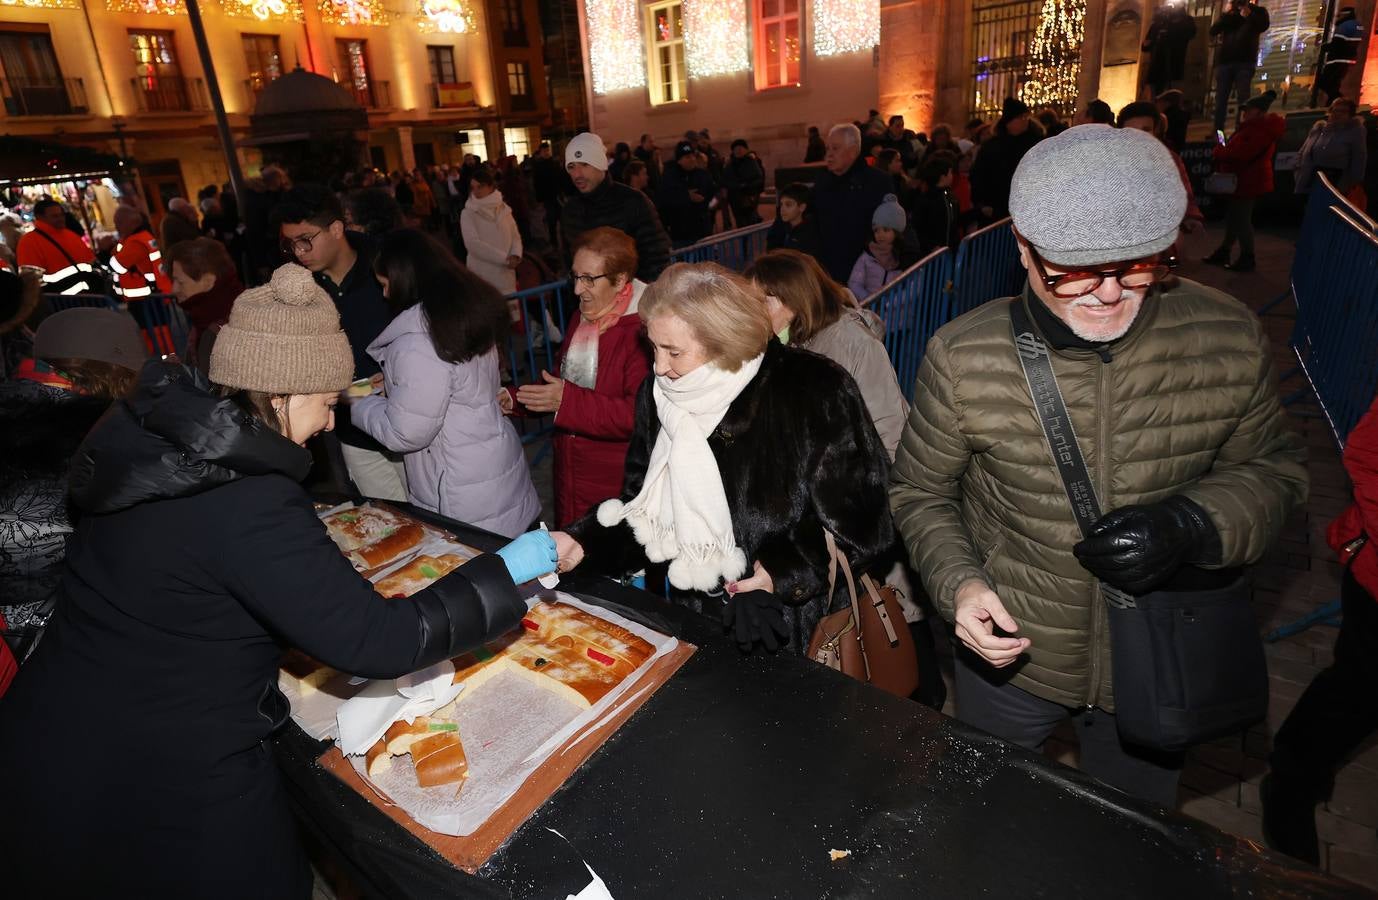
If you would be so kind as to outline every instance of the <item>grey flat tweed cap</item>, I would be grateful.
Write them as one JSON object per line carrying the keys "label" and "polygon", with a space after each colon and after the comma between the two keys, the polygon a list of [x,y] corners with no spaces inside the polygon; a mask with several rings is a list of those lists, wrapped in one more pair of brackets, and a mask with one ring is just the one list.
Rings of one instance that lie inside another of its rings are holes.
{"label": "grey flat tweed cap", "polygon": [[1171,151],[1153,136],[1141,131],[1090,124],[1075,127],[1034,145],[1022,159],[1013,178],[1009,206],[1015,227],[1045,260],[1060,266],[1094,265],[1136,259],[1163,251],[1175,242],[1186,208],[1186,194]]}

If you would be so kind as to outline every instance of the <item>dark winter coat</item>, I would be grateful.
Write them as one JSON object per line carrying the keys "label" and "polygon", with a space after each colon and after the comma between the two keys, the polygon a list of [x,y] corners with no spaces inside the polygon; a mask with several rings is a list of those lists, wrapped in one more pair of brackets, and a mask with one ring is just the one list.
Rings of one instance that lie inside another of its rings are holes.
{"label": "dark winter coat", "polygon": [[669,263],[670,241],[654,207],[644,193],[606,177],[599,185],[587,194],[576,192],[566,200],[561,212],[561,230],[568,253],[583,233],[599,226],[609,226],[624,232],[635,240],[639,260],[637,278],[648,283],[656,279]]}
{"label": "dark winter coat", "polygon": [[797,225],[792,227],[779,218],[775,219],[767,230],[767,249],[791,249],[819,258],[821,240],[818,226],[814,217],[810,215]]}
{"label": "dark winter coat", "polygon": [[1283,117],[1270,113],[1242,122],[1226,144],[1215,148],[1214,157],[1218,171],[1236,174],[1237,184],[1233,197],[1254,198],[1271,193],[1274,187],[1274,170],[1273,161],[1279,140],[1287,128]]}
{"label": "dark winter coat", "polygon": [[[650,348],[634,301],[624,316],[598,338],[598,373],[593,390],[566,381],[554,423],[554,502],[557,527],[563,527],[588,513],[597,503],[617,495],[623,482],[625,458],[633,431],[637,392],[651,370]],[[561,373],[569,338],[560,348],[554,375]],[[572,321],[566,334],[573,335],[576,326]],[[638,295],[645,286],[637,285]]]}
{"label": "dark winter coat", "polygon": [[723,184],[735,204],[746,198],[752,198],[750,203],[754,204],[754,198],[758,198],[764,189],[765,175],[763,166],[758,156],[752,151],[739,158],[735,156],[729,157],[725,163],[723,173]]}
{"label": "dark winter coat", "polygon": [[956,247],[960,240],[958,224],[960,212],[950,189],[931,187],[926,190],[916,190],[911,196],[910,216],[913,230],[917,238],[920,258],[941,247]]}
{"label": "dark winter coat", "polygon": [[[841,585],[832,604],[827,597],[827,558],[823,529],[832,531],[858,575],[891,547],[894,534],[886,502],[888,459],[854,380],[835,363],[808,351],[785,347],[771,340],[760,369],[733,402],[708,441],[719,468],[737,543],[749,562],[759,560],[773,580],[790,628],[789,651],[802,654],[818,620],[846,596]],[[649,562],[626,522],[609,529],[598,524],[595,511],[567,529],[585,549],[584,567],[617,577],[646,567]],[[626,459],[626,471],[620,499],[628,502],[640,491],[660,425],[653,396],[653,379],[647,379],[638,392],[635,427]],[[674,594],[671,599],[713,616],[721,609],[722,595]]]}
{"label": "dark winter coat", "polygon": [[889,175],[868,165],[862,156],[841,176],[824,169],[813,186],[810,210],[819,227],[821,248],[817,257],[831,277],[840,284],[846,284],[856,261],[873,237],[871,223],[873,214],[886,195],[893,191],[893,182]]}
{"label": "dark winter coat", "polygon": [[1209,32],[1212,37],[1220,37],[1220,43],[1215,58],[1215,65],[1240,64],[1256,65],[1259,50],[1260,36],[1270,26],[1270,18],[1267,10],[1260,6],[1250,4],[1248,17],[1231,10],[1225,11],[1211,27]]}
{"label": "dark winter coat", "polygon": [[6,855],[6,888],[14,897],[308,897],[312,880],[265,740],[290,712],[275,684],[282,648],[294,645],[334,668],[370,677],[394,677],[416,670],[511,629],[525,609],[500,558],[484,554],[407,601],[385,601],[355,572],[333,543],[298,482],[310,465],[310,453],[208,392],[206,381],[182,366],[154,360],[145,367],[133,398],[112,405],[77,453],[71,479],[72,500],[84,512],[69,550],[58,610],[40,646],[0,704],[0,771],[25,773],[7,782],[0,836]]}
{"label": "dark winter coat", "polygon": [[1187,49],[1197,32],[1196,23],[1190,14],[1180,6],[1165,6],[1155,14],[1141,49],[1151,54],[1147,80],[1150,85],[1163,87],[1184,77]]}
{"label": "dark winter coat", "polygon": [[[662,176],[656,199],[656,205],[674,244],[678,246],[691,244],[707,236],[712,231],[708,204],[715,192],[713,181],[707,171],[701,169],[685,170],[677,163],[667,167]],[[701,199],[695,200],[690,197],[690,191],[697,191]]]}
{"label": "dark winter coat", "polygon": [[1026,131],[1016,137],[1003,130],[980,146],[969,174],[973,206],[978,210],[989,206],[993,211],[989,221],[996,221],[1009,215],[1008,203],[1014,173],[1023,157],[1044,135],[1042,127],[1030,120]]}

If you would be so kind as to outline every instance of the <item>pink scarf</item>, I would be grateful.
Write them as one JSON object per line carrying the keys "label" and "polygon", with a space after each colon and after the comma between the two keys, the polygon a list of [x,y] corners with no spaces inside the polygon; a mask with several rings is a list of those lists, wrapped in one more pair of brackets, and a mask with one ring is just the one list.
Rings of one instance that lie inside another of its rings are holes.
{"label": "pink scarf", "polygon": [[592,390],[595,386],[597,377],[599,337],[612,327],[627,312],[633,296],[633,282],[629,280],[617,294],[612,305],[596,319],[590,320],[581,314],[578,324],[570,338],[562,369],[563,378],[577,385]]}

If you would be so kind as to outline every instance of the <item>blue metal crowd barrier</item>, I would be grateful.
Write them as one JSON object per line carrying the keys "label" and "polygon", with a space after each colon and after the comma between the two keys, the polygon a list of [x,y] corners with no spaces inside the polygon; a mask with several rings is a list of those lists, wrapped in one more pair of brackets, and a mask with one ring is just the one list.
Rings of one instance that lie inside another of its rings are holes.
{"label": "blue metal crowd barrier", "polygon": [[928,341],[940,326],[950,319],[953,254],[946,248],[940,248],[917,263],[875,294],[863,301],[863,306],[875,312],[885,324],[884,344],[894,366],[898,382],[907,401],[912,403],[917,372]]}
{"label": "blue metal crowd barrier", "polygon": [[1305,375],[1338,446],[1342,448],[1349,432],[1370,406],[1378,386],[1378,237],[1374,222],[1346,201],[1323,176],[1311,195],[1290,279],[1298,312],[1291,342],[1298,359],[1300,372]]}
{"label": "blue metal crowd barrier", "polygon": [[671,251],[671,262],[715,262],[739,273],[766,249],[766,233],[771,223],[767,221],[710,236],[690,246]]}
{"label": "blue metal crowd barrier", "polygon": [[1019,260],[1017,244],[1011,221],[1008,217],[964,237],[957,249],[953,265],[953,295],[950,316],[955,318],[992,299],[1016,295],[1021,292],[1026,280],[1026,274]]}

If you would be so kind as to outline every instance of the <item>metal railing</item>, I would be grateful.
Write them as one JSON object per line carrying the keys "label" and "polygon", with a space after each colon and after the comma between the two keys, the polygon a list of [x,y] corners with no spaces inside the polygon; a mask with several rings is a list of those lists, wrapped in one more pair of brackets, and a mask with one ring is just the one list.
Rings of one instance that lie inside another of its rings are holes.
{"label": "metal railing", "polygon": [[131,82],[139,112],[201,112],[209,110],[208,96],[203,79],[177,76],[165,76],[147,77],[135,76]]}
{"label": "metal railing", "polygon": [[766,234],[771,222],[763,222],[713,235],[692,245],[672,251],[670,257],[672,262],[714,262],[732,270],[740,272],[766,250]]}
{"label": "metal railing", "polygon": [[[1378,225],[1343,198],[1322,174],[1311,195],[1296,250],[1291,279],[1297,314],[1291,341],[1301,373],[1305,376],[1339,447],[1343,448],[1349,432],[1372,404],[1378,382],[1378,272]],[[1292,403],[1305,397],[1306,391],[1291,395],[1285,402]]]}
{"label": "metal railing", "polygon": [[912,402],[915,382],[928,340],[942,325],[990,300],[1017,295],[1022,291],[1026,276],[1018,258],[1017,245],[1009,218],[964,237],[955,252],[945,248],[937,250],[901,274],[896,279],[862,302],[862,306],[876,312],[885,324],[884,342],[907,400]]}
{"label": "metal railing", "polygon": [[36,78],[16,76],[0,79],[0,101],[7,116],[81,115],[89,112],[82,78]]}
{"label": "metal railing", "polygon": [[928,341],[940,326],[951,318],[953,255],[947,248],[940,248],[927,256],[863,302],[863,306],[875,312],[885,324],[884,345],[895,369],[897,379],[906,400],[912,403],[918,369]]}
{"label": "metal railing", "polygon": [[75,294],[67,295],[47,293],[42,297],[50,312],[82,307],[121,310],[128,311],[140,328],[148,353],[153,355],[174,354],[185,355],[187,341],[190,330],[188,320],[172,294],[154,294],[134,301],[122,302],[106,294]]}

